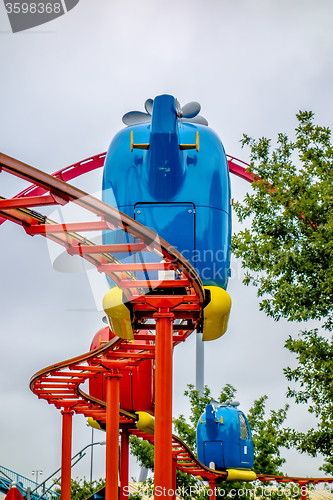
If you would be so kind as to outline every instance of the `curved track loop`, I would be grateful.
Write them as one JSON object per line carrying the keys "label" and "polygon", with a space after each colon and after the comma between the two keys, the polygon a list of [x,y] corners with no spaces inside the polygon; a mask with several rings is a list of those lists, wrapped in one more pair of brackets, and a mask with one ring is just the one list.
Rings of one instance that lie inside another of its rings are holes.
{"label": "curved track loop", "polygon": [[[103,153],[88,158],[59,170],[53,173],[51,177],[67,182],[84,174],[95,170],[104,166],[104,164],[107,153],[103,151]],[[245,171],[249,166],[247,163],[232,156],[228,155],[227,156],[229,172],[249,182],[253,182],[253,175]],[[44,194],[48,191],[44,187],[33,184],[14,196],[14,199],[45,195]],[[0,226],[7,218],[0,218]]]}
{"label": "curved track loop", "polygon": [[[75,412],[102,422],[106,422],[106,403],[86,394],[80,386],[88,379],[107,372],[114,367],[136,365],[145,359],[155,358],[155,332],[141,334],[140,330],[154,329],[154,325],[146,323],[147,319],[151,319],[158,306],[159,300],[167,297],[175,299],[173,313],[180,323],[174,325],[173,346],[185,341],[201,320],[204,298],[204,291],[198,274],[181,254],[154,233],[129,217],[66,182],[74,178],[103,166],[106,153],[94,156],[49,175],[10,157],[0,153],[0,170],[34,183],[11,199],[0,198],[0,224],[9,220],[22,226],[30,236],[39,234],[62,245],[70,255],[79,255],[114,280],[127,296],[133,306],[135,339],[143,342],[134,344],[127,340],[116,338],[93,351],[53,365],[35,373],[30,382],[30,388],[40,399],[44,399],[59,409],[71,409]],[[172,443],[172,453],[179,470],[208,481],[218,482],[226,479],[228,472],[212,470],[200,463],[185,443],[173,434]],[[101,219],[94,222],[58,223],[29,208],[53,205],[64,205],[72,201]],[[118,230],[125,232],[132,237],[132,242],[126,244],[96,245],[81,234],[89,231]],[[142,264],[123,264],[112,253],[148,253],[155,252],[163,261],[158,263],[146,261]],[[180,279],[163,281],[137,280],[135,271],[171,270],[178,272]],[[133,434],[154,443],[154,436],[138,430],[135,426],[136,414],[120,409],[120,426],[127,429]],[[294,482],[303,485],[310,483],[333,482],[333,478],[305,478],[257,474],[257,479],[263,481]],[[246,171],[248,164],[228,155],[229,171],[249,182],[253,181],[252,175]],[[153,288],[157,291],[154,296],[145,294]]]}
{"label": "curved track loop", "polygon": [[[113,279],[125,292],[132,301],[137,296],[143,294],[141,289],[162,288],[193,289],[196,296],[197,310],[196,324],[200,321],[204,297],[204,291],[199,277],[194,269],[179,252],[153,232],[119,211],[79,189],[67,184],[63,181],[12,158],[0,153],[0,169],[11,174],[32,182],[50,193],[49,195],[33,196],[24,196],[8,200],[0,198],[0,214],[5,218],[23,226],[26,232],[31,235],[40,234],[64,246],[70,255],[79,255],[97,267],[98,271],[103,272]],[[67,223],[58,224],[44,216],[29,209],[28,206],[63,205],[72,202],[102,219],[95,222]],[[108,245],[95,245],[78,232],[107,230],[114,231],[118,229],[137,240],[128,244]],[[181,273],[180,279],[162,282],[136,281],[134,274],[128,274],[129,271],[142,270],[143,266],[147,271],[173,269]],[[125,252],[156,252],[164,261],[160,263],[155,262],[140,264],[122,264],[111,254]],[[123,272],[127,272],[127,280],[123,277]],[[191,332],[196,327],[191,325]],[[138,288],[138,293],[132,290]],[[194,300],[193,294],[190,303]]]}
{"label": "curved track loop", "polygon": [[[109,370],[112,362],[116,361],[117,365],[132,366],[145,359],[154,357],[154,334],[135,337],[139,340],[151,340],[151,344],[133,344],[129,341],[116,338],[95,350],[77,357],[50,366],[40,371],[33,376],[30,382],[30,388],[40,399],[44,399],[59,409],[69,408],[78,414],[82,414],[86,417],[92,417],[102,423],[106,423],[106,403],[90,396],[83,391],[80,387],[85,381]],[[209,481],[226,478],[227,472],[214,471],[208,468],[198,461],[186,444],[173,434],[172,443],[172,453],[179,470]],[[136,414],[120,409],[120,427],[127,429],[133,434],[154,444],[154,435],[148,434],[137,429],[135,425],[138,418]],[[174,346],[178,343],[175,339]],[[127,352],[130,346],[131,352]]]}

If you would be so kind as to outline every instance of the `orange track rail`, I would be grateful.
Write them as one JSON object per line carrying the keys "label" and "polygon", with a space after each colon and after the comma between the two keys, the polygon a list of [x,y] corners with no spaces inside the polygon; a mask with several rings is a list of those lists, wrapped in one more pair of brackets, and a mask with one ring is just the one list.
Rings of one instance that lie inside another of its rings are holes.
{"label": "orange track rail", "polygon": [[[39,234],[63,246],[70,255],[79,255],[94,265],[99,272],[103,272],[114,280],[132,303],[134,318],[135,338],[143,344],[131,344],[128,353],[129,341],[117,338],[93,351],[46,368],[35,374],[30,381],[30,388],[40,399],[44,399],[59,409],[70,410],[106,423],[106,403],[89,396],[79,387],[88,379],[109,371],[114,365],[132,366],[155,356],[155,333],[143,334],[140,330],[154,329],[154,325],[146,323],[155,313],[163,300],[173,301],[172,311],[176,319],[181,320],[179,324],[174,324],[173,346],[186,340],[202,319],[204,293],[200,278],[192,267],[180,253],[151,231],[115,209],[65,182],[81,174],[103,166],[105,153],[88,159],[57,172],[52,176],[5,155],[0,153],[0,169],[34,184],[11,199],[0,198],[0,224],[6,219],[22,226],[29,235]],[[178,469],[211,482],[225,480],[227,476],[227,471],[215,471],[206,467],[198,461],[189,448],[176,436],[172,437],[172,453]],[[100,218],[94,222],[58,223],[28,208],[50,205],[63,205],[72,201]],[[113,230],[120,229],[135,238],[135,242],[124,245],[95,245],[82,234],[88,231]],[[147,262],[143,264],[123,264],[113,255],[123,251],[134,252],[158,253],[163,262]],[[136,280],[135,271],[143,269],[147,271],[173,269],[179,274],[180,279],[163,281]],[[120,409],[120,426],[154,444],[154,436],[138,430],[135,426],[137,415]],[[309,478],[263,475],[258,473],[257,478],[262,481],[293,482],[301,484],[325,482],[333,482],[333,478]],[[243,167],[238,165],[236,159],[229,157],[229,164],[233,172],[247,180],[251,180]],[[145,295],[152,288],[159,290],[158,294]],[[178,288],[177,295],[172,294]]]}
{"label": "orange track rail", "polygon": [[[107,366],[112,359],[118,363],[135,364],[154,355],[154,346],[145,344],[140,345],[131,343],[128,341],[117,338],[95,350],[77,357],[50,366],[35,374],[30,381],[31,390],[41,399],[45,399],[59,409],[64,408],[70,408],[78,414],[82,414],[86,417],[92,417],[102,423],[106,423],[106,403],[90,396],[83,391],[80,387],[86,380],[108,370]],[[173,436],[172,449],[173,456],[176,460],[178,469],[207,480],[226,478],[227,473],[214,471],[201,464],[186,445],[177,436]],[[120,409],[120,426],[128,429],[133,434],[154,443],[154,435],[148,434],[136,428],[137,414]],[[174,346],[183,339],[181,335],[174,335]],[[136,354],[123,352],[130,347],[131,351],[136,350]],[[143,336],[153,340],[154,334]]]}

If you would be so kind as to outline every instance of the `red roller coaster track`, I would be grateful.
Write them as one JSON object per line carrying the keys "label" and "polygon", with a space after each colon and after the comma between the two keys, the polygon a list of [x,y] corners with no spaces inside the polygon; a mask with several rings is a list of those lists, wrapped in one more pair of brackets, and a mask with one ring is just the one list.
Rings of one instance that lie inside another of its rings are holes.
{"label": "red roller coaster track", "polygon": [[[78,254],[115,281],[132,303],[136,344],[128,348],[128,340],[117,338],[88,353],[43,369],[32,377],[30,384],[31,390],[40,398],[60,409],[63,416],[62,486],[62,500],[70,500],[71,417],[74,412],[105,423],[107,431],[106,498],[110,500],[118,497],[118,429],[122,428],[122,451],[128,454],[128,433],[134,434],[155,444],[155,485],[175,489],[175,468],[205,480],[212,486],[219,481],[227,479],[227,472],[212,470],[201,464],[184,443],[172,434],[171,423],[172,414],[171,399],[172,351],[177,344],[186,340],[201,320],[204,298],[204,291],[197,273],[181,254],[162,239],[156,238],[156,234],[115,209],[67,183],[74,178],[103,166],[106,152],[55,172],[52,176],[0,153],[0,170],[29,181],[32,185],[11,199],[0,198],[0,223],[9,220],[22,226],[29,235],[41,235],[62,245],[70,255]],[[156,422],[154,435],[139,431],[135,425],[137,418],[136,414],[119,409],[119,366],[135,366],[142,360],[154,358],[156,363],[155,413]],[[179,279],[163,281],[137,280],[135,274],[138,264],[123,264],[113,255],[123,251],[157,253],[161,259],[160,264],[146,259],[144,270],[157,270],[174,269],[180,274]],[[60,224],[30,209],[50,205],[63,205],[70,202],[75,203],[98,217],[97,221]],[[117,229],[124,231],[135,238],[135,242],[124,245],[96,245],[85,237],[85,232]],[[102,373],[107,377],[107,402],[98,400],[85,393],[80,387],[86,380]],[[310,483],[333,482],[333,478],[304,478],[257,474],[257,478],[262,481],[293,482],[303,485]],[[250,182],[254,181],[252,175],[246,171],[247,164],[228,156],[229,171]],[[121,487],[127,486],[128,470],[121,470]],[[155,324],[149,324],[151,332],[147,335],[147,320],[155,319]],[[154,295],[147,295],[147,291],[152,288],[157,289]],[[178,289],[178,295],[171,294],[170,289]]]}

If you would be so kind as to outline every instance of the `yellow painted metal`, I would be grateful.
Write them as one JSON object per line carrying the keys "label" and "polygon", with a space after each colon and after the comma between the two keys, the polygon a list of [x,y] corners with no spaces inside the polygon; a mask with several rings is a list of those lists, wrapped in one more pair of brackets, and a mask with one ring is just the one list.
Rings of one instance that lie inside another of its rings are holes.
{"label": "yellow painted metal", "polygon": [[146,412],[140,411],[136,412],[136,413],[139,417],[138,421],[136,423],[136,427],[140,430],[145,432],[149,434],[154,434],[154,428],[155,420],[153,416]]}
{"label": "yellow painted metal", "polygon": [[149,143],[135,144],[134,145],[133,132],[132,130],[130,134],[131,146],[131,151],[132,153],[133,149],[141,149],[148,150],[149,148]]}
{"label": "yellow painted metal", "polygon": [[108,317],[110,324],[111,329],[115,335],[121,338],[129,340],[134,340],[134,335],[132,327],[130,312],[126,306],[123,302],[123,294],[120,288],[114,287],[107,292],[104,297],[102,305],[104,310]]}
{"label": "yellow painted metal", "polygon": [[97,421],[91,417],[88,417],[88,422],[89,426],[93,427],[94,428],[101,430],[103,430]]}
{"label": "yellow painted metal", "polygon": [[256,474],[255,472],[250,470],[232,469],[227,469],[227,473],[228,473],[227,477],[227,481],[229,482],[234,481],[252,481],[256,480]]}
{"label": "yellow painted metal", "polygon": [[197,149],[196,150],[198,153],[199,151],[199,133],[197,130],[196,135],[196,140],[195,144],[180,144],[179,146],[181,150]]}
{"label": "yellow painted metal", "polygon": [[207,341],[214,340],[222,336],[225,332],[227,328],[230,310],[231,308],[231,299],[228,293],[222,288],[214,286],[206,286],[205,289],[210,291],[211,299],[208,305],[204,309],[203,333],[202,338],[203,341]]}

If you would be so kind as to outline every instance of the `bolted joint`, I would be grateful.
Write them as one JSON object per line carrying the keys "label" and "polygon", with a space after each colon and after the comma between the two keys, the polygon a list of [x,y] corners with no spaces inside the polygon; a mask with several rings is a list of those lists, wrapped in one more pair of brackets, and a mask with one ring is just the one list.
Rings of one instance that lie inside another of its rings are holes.
{"label": "bolted joint", "polygon": [[118,379],[122,378],[122,374],[120,373],[119,369],[117,369],[111,368],[109,372],[103,374],[106,379],[110,378],[110,379],[114,378],[118,378]]}
{"label": "bolted joint", "polygon": [[74,413],[74,411],[70,408],[63,408],[60,413],[63,415],[73,415]]}
{"label": "bolted joint", "polygon": [[159,308],[158,312],[154,313],[153,315],[154,319],[159,319],[163,318],[168,319],[172,322],[175,318],[174,313],[170,312],[169,308]]}

